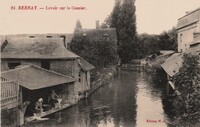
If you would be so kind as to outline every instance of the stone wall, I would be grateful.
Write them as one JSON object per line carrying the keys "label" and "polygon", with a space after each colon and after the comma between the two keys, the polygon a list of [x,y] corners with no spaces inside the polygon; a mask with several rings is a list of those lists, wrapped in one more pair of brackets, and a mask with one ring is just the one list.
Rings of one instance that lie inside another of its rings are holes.
{"label": "stone wall", "polygon": [[53,60],[55,61],[51,61],[50,64],[50,70],[52,70],[56,72],[60,73],[64,75],[71,76],[73,76],[73,69],[74,67],[73,60]]}

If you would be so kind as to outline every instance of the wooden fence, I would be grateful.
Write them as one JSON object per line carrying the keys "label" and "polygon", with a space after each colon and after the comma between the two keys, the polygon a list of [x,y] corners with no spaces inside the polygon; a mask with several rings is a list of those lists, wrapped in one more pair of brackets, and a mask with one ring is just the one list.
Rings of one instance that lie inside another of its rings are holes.
{"label": "wooden fence", "polygon": [[8,80],[8,79],[1,77],[1,106],[3,106],[7,105],[11,103],[17,102],[18,101],[18,97],[19,85],[16,83]]}

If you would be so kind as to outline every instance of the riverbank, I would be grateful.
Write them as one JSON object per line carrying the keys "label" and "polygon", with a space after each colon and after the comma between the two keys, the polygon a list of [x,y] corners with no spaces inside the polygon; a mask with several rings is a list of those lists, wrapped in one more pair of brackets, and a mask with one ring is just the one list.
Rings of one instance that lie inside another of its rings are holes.
{"label": "riverbank", "polygon": [[80,99],[84,99],[87,98],[95,91],[102,86],[108,84],[113,78],[116,73],[117,75],[117,67],[115,66],[109,66],[111,67],[104,68],[98,72],[95,80],[91,83],[90,90],[89,90],[85,92],[83,97]]}

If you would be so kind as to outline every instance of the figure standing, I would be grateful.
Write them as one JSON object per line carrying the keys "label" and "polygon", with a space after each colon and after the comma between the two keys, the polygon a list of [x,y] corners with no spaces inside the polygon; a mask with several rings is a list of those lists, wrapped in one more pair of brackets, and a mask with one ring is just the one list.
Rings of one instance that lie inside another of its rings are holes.
{"label": "figure standing", "polygon": [[35,105],[36,114],[37,113],[42,113],[43,111],[42,104],[43,106],[43,99],[41,98],[39,98]]}
{"label": "figure standing", "polygon": [[50,103],[53,109],[54,107],[55,109],[55,103],[58,103],[59,109],[61,107],[60,104],[60,102],[63,100],[60,98],[61,97],[57,95],[55,91],[56,90],[51,90],[50,99]]}

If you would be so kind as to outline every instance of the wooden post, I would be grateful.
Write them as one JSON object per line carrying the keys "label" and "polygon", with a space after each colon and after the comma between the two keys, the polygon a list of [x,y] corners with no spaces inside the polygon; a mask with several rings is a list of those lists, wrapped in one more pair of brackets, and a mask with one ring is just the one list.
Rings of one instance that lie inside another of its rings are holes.
{"label": "wooden post", "polygon": [[169,96],[169,90],[170,86],[169,88],[169,83],[167,83],[167,96]]}
{"label": "wooden post", "polygon": [[20,106],[19,113],[19,117],[20,125],[21,127],[24,123],[24,112],[22,106],[23,108],[23,100],[22,91],[22,87],[20,87],[19,90],[19,103],[20,101],[19,106]]}
{"label": "wooden post", "polygon": [[170,78],[168,74],[167,77],[167,83],[166,90],[167,88],[166,92],[167,90],[167,96],[169,96],[169,88],[170,88],[169,84],[170,86],[169,82]]}

